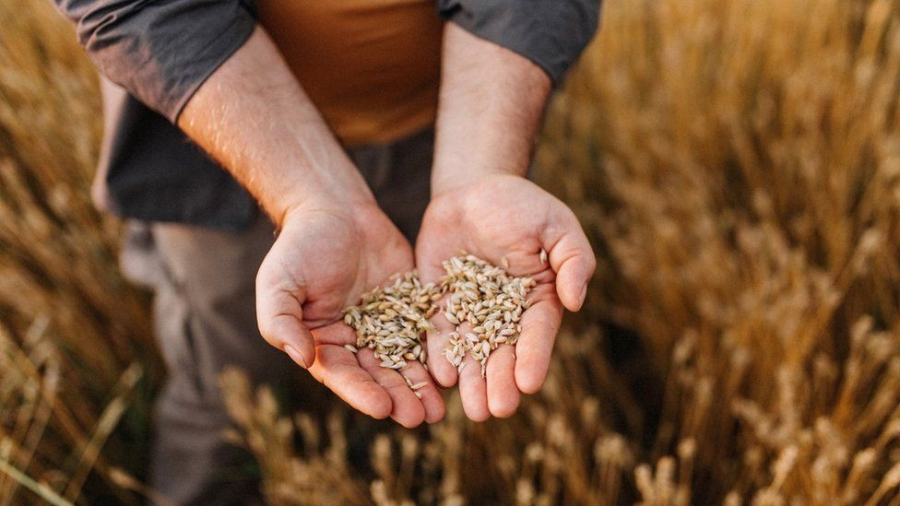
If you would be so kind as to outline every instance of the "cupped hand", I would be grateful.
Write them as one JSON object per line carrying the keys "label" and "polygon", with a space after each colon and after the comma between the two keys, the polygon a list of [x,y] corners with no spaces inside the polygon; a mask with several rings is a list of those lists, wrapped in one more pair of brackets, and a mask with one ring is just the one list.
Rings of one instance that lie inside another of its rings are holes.
{"label": "cupped hand", "polygon": [[277,239],[260,267],[256,281],[258,323],[261,334],[271,345],[286,352],[298,365],[309,369],[313,376],[355,408],[375,418],[391,417],[403,426],[412,427],[424,421],[434,423],[444,416],[444,403],[428,372],[418,363],[411,364],[402,372],[416,383],[428,383],[419,391],[423,398],[419,400],[398,371],[381,368],[372,351],[365,348],[354,354],[343,346],[356,344],[355,331],[342,323],[342,309],[357,302],[363,293],[387,282],[392,274],[413,269],[413,252],[408,242],[376,205],[341,205],[308,203],[286,213]]}
{"label": "cupped hand", "polygon": [[[479,365],[470,355],[465,358],[467,363],[460,375],[443,353],[453,327],[439,312],[432,320],[441,334],[428,340],[429,369],[436,381],[446,388],[458,383],[464,410],[470,419],[480,421],[492,416],[505,417],[515,413],[520,401],[520,393],[532,394],[538,391],[546,378],[553,346],[562,319],[563,307],[576,312],[583,304],[588,284],[596,265],[591,247],[574,213],[563,203],[533,183],[518,176],[497,174],[435,193],[425,215],[416,246],[416,263],[424,281],[437,281],[444,272],[442,262],[465,251],[504,268],[513,276],[531,276],[538,284],[528,295],[532,305],[521,316],[522,331],[515,345],[502,345],[490,354],[484,379]],[[547,252],[548,261],[542,260],[541,249]],[[463,326],[462,333],[470,331]]]}

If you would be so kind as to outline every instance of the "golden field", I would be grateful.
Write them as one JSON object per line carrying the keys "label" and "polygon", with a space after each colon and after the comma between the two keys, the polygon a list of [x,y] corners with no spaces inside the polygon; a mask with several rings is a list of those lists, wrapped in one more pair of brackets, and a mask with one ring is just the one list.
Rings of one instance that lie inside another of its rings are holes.
{"label": "golden field", "polygon": [[[900,5],[891,0],[609,0],[604,7],[601,32],[552,104],[537,155],[537,179],[575,208],[595,246],[599,267],[584,311],[566,320],[547,385],[509,420],[467,423],[452,393],[447,421],[411,432],[355,415],[320,387],[304,386],[318,402],[314,410],[285,414],[271,391],[252,391],[238,371],[221,378],[238,429],[227,436],[255,453],[272,504],[617,504],[900,505],[900,61]],[[41,0],[4,0],[0,5],[0,340],[0,504],[166,501],[143,485],[150,401],[164,374],[149,333],[148,296],[127,286],[115,269],[119,224],[94,212],[88,197],[101,126],[95,76],[68,26]]]}

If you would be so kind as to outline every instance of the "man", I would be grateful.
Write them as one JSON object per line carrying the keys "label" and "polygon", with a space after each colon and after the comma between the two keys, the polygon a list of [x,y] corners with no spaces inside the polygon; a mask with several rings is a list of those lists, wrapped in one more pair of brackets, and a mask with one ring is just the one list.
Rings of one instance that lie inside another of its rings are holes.
{"label": "man", "polygon": [[[239,0],[56,0],[62,11],[77,23],[80,40],[103,74],[126,90],[108,94],[108,131],[97,195],[105,207],[142,224],[122,256],[127,271],[152,284],[156,292],[157,333],[171,373],[158,405],[151,484],[180,503],[237,500],[214,480],[231,457],[218,435],[228,422],[215,381],[218,373],[231,363],[249,370],[254,382],[280,382],[300,365],[356,409],[377,418],[389,417],[408,427],[441,420],[445,409],[437,387],[459,385],[465,413],[474,420],[512,415],[522,393],[536,393],[544,380],[563,309],[579,310],[595,266],[592,251],[572,211],[524,177],[542,112],[554,81],[558,81],[592,36],[598,18],[598,0],[438,0],[443,25],[427,0],[259,1],[254,5]],[[397,372],[381,368],[368,349],[354,355],[342,346],[355,341],[354,332],[340,321],[341,310],[393,274],[417,267],[426,282],[441,276],[441,262],[463,249],[538,281],[518,344],[492,352],[485,380],[474,365],[461,374],[441,357],[447,336],[428,339],[430,373],[416,363],[405,372],[414,382],[428,382],[418,400]],[[229,172],[211,163],[170,124],[174,124]],[[256,337],[255,323],[272,350]],[[541,248],[549,253],[549,266],[541,261]],[[254,197],[269,219],[257,214]]]}

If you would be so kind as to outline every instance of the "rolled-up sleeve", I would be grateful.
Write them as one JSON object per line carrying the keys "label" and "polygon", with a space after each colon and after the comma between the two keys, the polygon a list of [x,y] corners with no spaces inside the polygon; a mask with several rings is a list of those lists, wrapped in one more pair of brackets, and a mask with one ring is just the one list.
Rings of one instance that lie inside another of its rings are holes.
{"label": "rolled-up sleeve", "polygon": [[498,44],[531,60],[545,71],[554,82],[558,82],[577,59],[596,31],[599,16],[600,0],[438,0],[438,9],[441,16],[480,37]]}
{"label": "rolled-up sleeve", "polygon": [[146,105],[162,114],[174,123],[186,103],[203,82],[247,40],[255,27],[256,21],[248,6],[239,0],[54,0],[60,11],[75,23],[79,40],[102,74],[128,91]]}

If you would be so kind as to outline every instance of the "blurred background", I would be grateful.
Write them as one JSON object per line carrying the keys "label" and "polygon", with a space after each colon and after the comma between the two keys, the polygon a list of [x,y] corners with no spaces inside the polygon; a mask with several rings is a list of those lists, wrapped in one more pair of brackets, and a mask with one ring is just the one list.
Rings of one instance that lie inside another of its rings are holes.
{"label": "blurred background", "polygon": [[[319,386],[308,386],[314,406],[299,413],[283,412],[271,391],[253,391],[238,372],[223,377],[231,413],[239,428],[228,436],[257,456],[257,467],[272,504],[619,504],[900,505],[900,8],[894,0],[606,0],[599,34],[552,104],[538,151],[538,181],[573,206],[592,239],[600,264],[583,313],[567,318],[546,386],[511,419],[469,424],[454,400],[446,422],[412,431],[357,416]],[[0,0],[0,504],[123,504],[166,500],[144,486],[150,403],[164,373],[150,334],[149,296],[124,283],[115,265],[121,224],[94,211],[88,193],[102,128],[96,76],[66,23],[43,0]]]}

